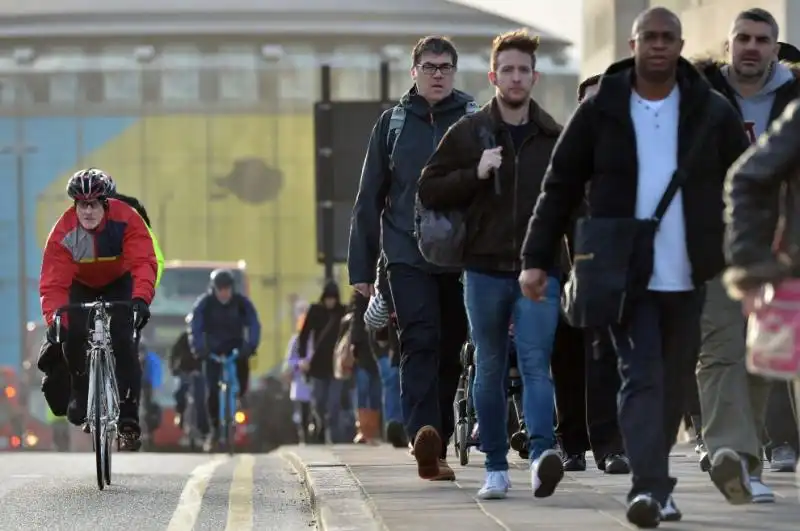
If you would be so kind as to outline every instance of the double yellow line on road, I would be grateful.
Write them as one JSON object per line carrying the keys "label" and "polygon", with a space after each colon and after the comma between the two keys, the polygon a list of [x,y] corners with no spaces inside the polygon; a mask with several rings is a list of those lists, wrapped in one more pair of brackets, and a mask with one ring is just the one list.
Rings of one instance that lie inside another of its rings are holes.
{"label": "double yellow line on road", "polygon": [[[253,529],[253,484],[255,459],[253,455],[243,454],[233,457],[237,462],[234,470],[228,498],[228,516],[225,531],[249,531]],[[167,531],[192,531],[197,521],[202,505],[204,494],[215,471],[219,466],[229,461],[228,456],[216,456],[212,460],[197,467],[193,470],[180,496],[178,504],[168,525]]]}

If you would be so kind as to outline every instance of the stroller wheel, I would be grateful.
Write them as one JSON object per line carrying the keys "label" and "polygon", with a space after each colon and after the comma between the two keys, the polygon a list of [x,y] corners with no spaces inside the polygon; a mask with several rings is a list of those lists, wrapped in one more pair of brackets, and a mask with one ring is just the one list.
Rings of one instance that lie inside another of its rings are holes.
{"label": "stroller wheel", "polygon": [[467,466],[469,461],[469,424],[466,422],[460,422],[457,427],[458,440],[457,447],[460,464],[463,466]]}
{"label": "stroller wheel", "polygon": [[517,431],[511,436],[510,441],[510,445],[512,449],[518,452],[527,452],[528,448],[528,438],[527,433],[521,431]]}

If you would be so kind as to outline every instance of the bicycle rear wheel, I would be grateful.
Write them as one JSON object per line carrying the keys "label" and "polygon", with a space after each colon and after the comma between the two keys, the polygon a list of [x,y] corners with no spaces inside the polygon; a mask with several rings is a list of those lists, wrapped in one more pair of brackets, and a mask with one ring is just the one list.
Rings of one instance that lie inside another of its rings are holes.
{"label": "bicycle rear wheel", "polygon": [[95,353],[92,359],[91,368],[94,387],[93,400],[93,408],[94,424],[92,432],[96,461],[96,469],[98,488],[102,491],[105,486],[104,475],[105,467],[106,441],[105,431],[101,425],[101,398],[103,380],[101,367],[97,357],[100,353]]}

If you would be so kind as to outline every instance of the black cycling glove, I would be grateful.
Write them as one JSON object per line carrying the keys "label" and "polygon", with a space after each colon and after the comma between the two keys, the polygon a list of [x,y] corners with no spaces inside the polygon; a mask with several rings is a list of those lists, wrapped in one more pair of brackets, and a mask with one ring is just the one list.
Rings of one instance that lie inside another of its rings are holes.
{"label": "black cycling glove", "polygon": [[135,298],[132,300],[131,309],[136,316],[136,321],[133,325],[140,331],[146,325],[149,320],[151,315],[150,312],[149,307],[143,299],[139,298]]}
{"label": "black cycling glove", "polygon": [[67,337],[67,332],[66,328],[62,324],[60,327],[60,335],[59,332],[54,320],[54,322],[49,325],[46,331],[46,339],[49,343],[53,345],[65,342]]}

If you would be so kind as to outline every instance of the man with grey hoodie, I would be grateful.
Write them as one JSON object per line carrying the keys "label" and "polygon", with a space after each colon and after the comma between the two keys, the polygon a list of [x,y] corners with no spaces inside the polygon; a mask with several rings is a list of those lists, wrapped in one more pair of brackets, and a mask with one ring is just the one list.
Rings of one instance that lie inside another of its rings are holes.
{"label": "man with grey hoodie", "polygon": [[[774,493],[761,481],[762,465],[762,436],[770,384],[762,378],[748,374],[745,365],[745,340],[746,318],[739,303],[729,299],[719,277],[707,283],[706,303],[702,319],[702,344],[697,373],[703,417],[703,435],[709,454],[702,462],[704,469],[710,468],[711,479],[731,504],[738,504],[751,502],[764,503],[774,502]],[[759,8],[753,8],[742,12],[735,18],[726,44],[727,62],[723,64],[709,61],[696,62],[697,66],[714,88],[725,96],[740,113],[752,142],[765,132],[771,121],[780,115],[788,103],[800,95],[800,84],[792,69],[778,61],[778,25],[771,13]]]}

